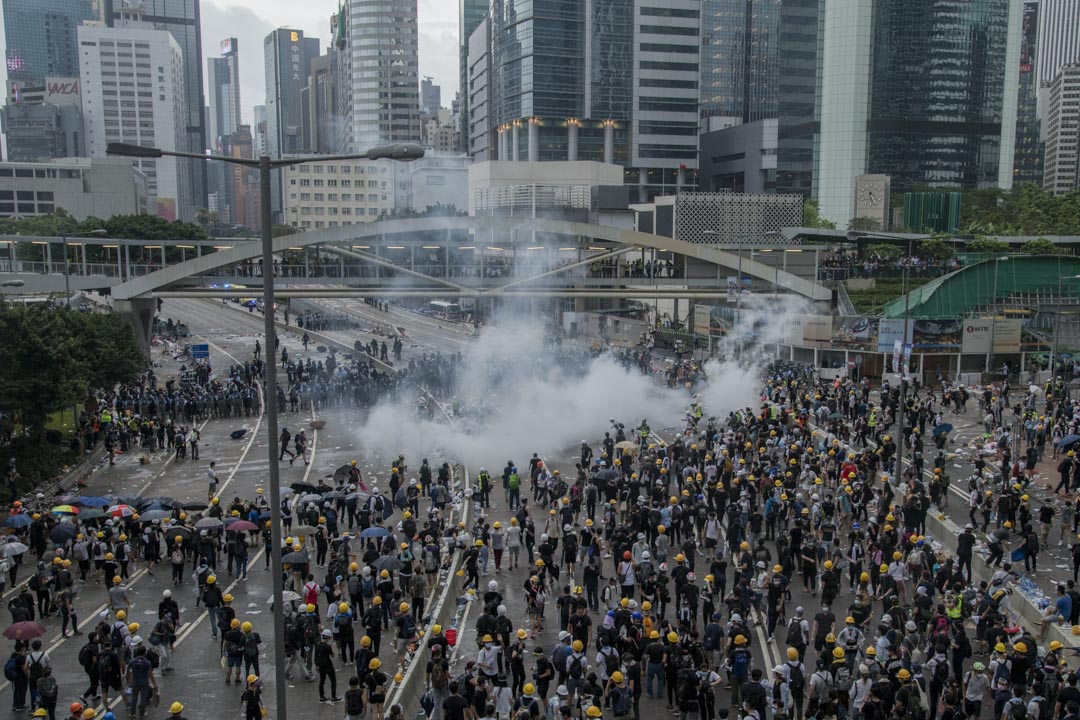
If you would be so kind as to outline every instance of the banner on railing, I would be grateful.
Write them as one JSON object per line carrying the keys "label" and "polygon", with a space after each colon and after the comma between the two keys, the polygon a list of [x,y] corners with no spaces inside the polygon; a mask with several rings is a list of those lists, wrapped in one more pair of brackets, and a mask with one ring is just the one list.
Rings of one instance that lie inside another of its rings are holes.
{"label": "banner on railing", "polygon": [[860,316],[834,316],[832,344],[833,348],[868,351],[878,351],[878,341],[879,319]]}

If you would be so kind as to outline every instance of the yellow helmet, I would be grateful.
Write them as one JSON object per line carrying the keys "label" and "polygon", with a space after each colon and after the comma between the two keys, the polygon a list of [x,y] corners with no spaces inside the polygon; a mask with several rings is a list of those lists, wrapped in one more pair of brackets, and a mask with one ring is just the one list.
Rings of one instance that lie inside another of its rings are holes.
{"label": "yellow helmet", "polygon": [[589,718],[602,718],[602,711],[598,706],[594,705],[590,705],[586,711],[586,716]]}
{"label": "yellow helmet", "polygon": [[744,635],[738,634],[734,639],[735,645],[744,645],[747,643],[747,639]]}
{"label": "yellow helmet", "polygon": [[667,640],[671,643],[675,643],[679,641],[678,633],[673,632],[669,632],[667,636]]}
{"label": "yellow helmet", "polygon": [[170,707],[169,710],[170,713],[175,715],[180,713],[184,710],[184,706],[179,702],[173,702]]}
{"label": "yellow helmet", "polygon": [[525,683],[522,688],[524,695],[532,695],[537,691],[533,683]]}
{"label": "yellow helmet", "polygon": [[845,652],[843,648],[837,647],[833,649],[832,654],[835,659],[840,660],[845,659]]}
{"label": "yellow helmet", "polygon": [[378,670],[381,666],[381,661],[377,658],[372,658],[369,662],[368,666],[369,670]]}
{"label": "yellow helmet", "polygon": [[623,673],[620,671],[616,671],[611,674],[611,680],[616,683],[623,683],[624,679]]}
{"label": "yellow helmet", "polygon": [[909,671],[905,668],[901,668],[897,673],[897,677],[902,680],[906,680],[910,679],[911,675]]}
{"label": "yellow helmet", "polygon": [[786,651],[787,656],[789,660],[797,660],[799,656],[798,650],[793,647],[788,647]]}
{"label": "yellow helmet", "polygon": [[246,633],[250,633],[252,631],[253,627],[251,623],[247,621],[242,623],[241,628],[242,632]]}

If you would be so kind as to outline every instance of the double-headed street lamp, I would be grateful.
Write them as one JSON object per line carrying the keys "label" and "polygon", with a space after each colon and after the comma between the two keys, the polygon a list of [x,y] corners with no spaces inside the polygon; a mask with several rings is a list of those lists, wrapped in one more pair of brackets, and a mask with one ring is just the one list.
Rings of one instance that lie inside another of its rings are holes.
{"label": "double-headed street lamp", "polygon": [[166,156],[220,161],[258,169],[260,176],[260,199],[264,316],[264,330],[266,346],[265,385],[267,420],[272,543],[271,544],[274,602],[275,687],[278,719],[287,720],[287,707],[285,667],[284,618],[281,600],[283,589],[281,504],[279,482],[277,395],[275,348],[272,340],[275,336],[274,320],[275,314],[270,172],[275,169],[312,162],[389,159],[399,161],[413,161],[424,156],[424,149],[415,143],[397,143],[376,146],[361,154],[310,156],[272,160],[268,155],[253,159],[163,150],[158,148],[124,143],[109,143],[106,154],[148,159],[154,159]]}

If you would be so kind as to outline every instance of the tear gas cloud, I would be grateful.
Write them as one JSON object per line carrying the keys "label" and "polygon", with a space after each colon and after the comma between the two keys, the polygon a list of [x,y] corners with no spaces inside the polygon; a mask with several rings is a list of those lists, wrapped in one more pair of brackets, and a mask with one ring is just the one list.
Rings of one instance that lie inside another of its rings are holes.
{"label": "tear gas cloud", "polygon": [[[424,456],[433,462],[462,460],[474,469],[482,465],[494,473],[509,460],[524,466],[534,451],[544,457],[567,460],[583,438],[595,447],[603,432],[611,429],[611,418],[625,425],[628,439],[636,436],[634,430],[645,418],[653,429],[682,427],[690,399],[685,387],[668,388],[633,368],[628,371],[610,354],[583,360],[587,367],[573,372],[558,366],[545,346],[546,331],[540,323],[529,319],[501,317],[483,329],[479,340],[464,351],[455,396],[466,410],[450,424],[438,415],[432,420],[419,419],[414,398],[399,398],[396,403],[383,403],[371,412],[357,439],[362,451],[385,461],[403,452],[410,466],[416,468]],[[771,358],[744,355],[743,362],[710,360],[705,367],[709,382],[697,391],[707,416],[726,417],[730,411],[758,405],[761,369]],[[782,337],[790,315],[806,308],[795,304],[760,306],[744,302],[743,321],[758,320],[758,342],[774,342]]]}

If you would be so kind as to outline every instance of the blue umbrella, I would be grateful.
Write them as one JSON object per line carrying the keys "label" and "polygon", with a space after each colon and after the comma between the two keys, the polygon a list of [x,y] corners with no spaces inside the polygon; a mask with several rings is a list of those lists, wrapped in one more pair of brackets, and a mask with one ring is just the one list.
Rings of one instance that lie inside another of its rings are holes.
{"label": "blue umbrella", "polygon": [[1063,447],[1074,443],[1080,440],[1080,435],[1072,434],[1064,437],[1057,441],[1056,445]]}
{"label": "blue umbrella", "polygon": [[102,497],[94,497],[79,497],[75,503],[86,507],[106,507],[112,504],[110,501]]}
{"label": "blue umbrella", "polygon": [[944,423],[933,428],[933,434],[936,438],[936,436],[950,432],[953,430],[953,425],[948,423]]}
{"label": "blue umbrella", "polygon": [[76,525],[69,523],[60,523],[53,528],[49,536],[55,545],[62,545],[72,538],[76,534],[77,530]]}
{"label": "blue umbrella", "polygon": [[385,528],[375,526],[377,527],[370,527],[362,531],[359,536],[362,538],[379,537],[384,537],[390,535],[390,532]]}
{"label": "blue umbrella", "polygon": [[19,515],[10,516],[0,524],[5,527],[16,527],[14,528],[29,526],[33,521],[29,516],[24,514],[17,514]]}
{"label": "blue umbrella", "polygon": [[271,513],[269,512],[264,512],[259,514],[258,518],[260,521],[264,521],[272,519],[271,518]]}

